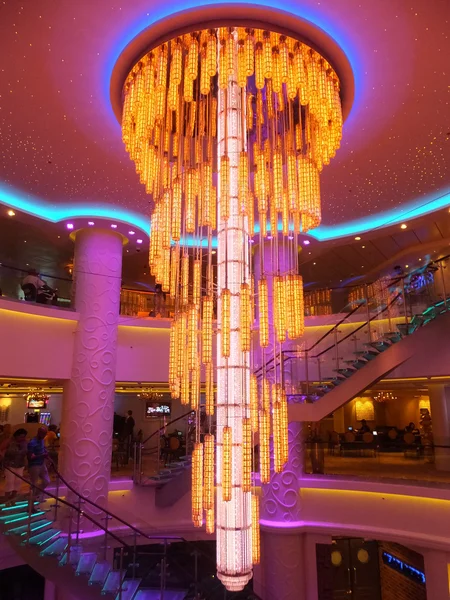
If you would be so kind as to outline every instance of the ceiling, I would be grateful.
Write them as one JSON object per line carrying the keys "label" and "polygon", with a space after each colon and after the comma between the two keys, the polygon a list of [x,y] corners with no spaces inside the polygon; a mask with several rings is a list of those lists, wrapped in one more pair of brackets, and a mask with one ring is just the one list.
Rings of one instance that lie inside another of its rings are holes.
{"label": "ceiling", "polygon": [[[0,288],[5,296],[16,297],[27,270],[36,269],[51,287],[58,289],[58,295],[63,298],[70,298],[74,248],[74,244],[67,229],[50,223],[43,227],[40,218],[18,213],[10,218],[5,210],[0,217]],[[148,268],[148,245],[129,242],[123,250],[123,286],[132,289],[154,289],[154,279],[150,276]]]}
{"label": "ceiling", "polygon": [[358,284],[369,281],[374,281],[378,276],[388,274],[392,276],[394,267],[398,265],[407,273],[424,266],[429,262],[450,255],[450,214],[447,208],[427,216],[410,221],[405,230],[398,225],[388,227],[353,237],[345,243],[336,239],[331,242],[315,243],[311,242],[308,246],[304,246],[300,255],[300,272],[309,287],[339,287]]}
{"label": "ceiling", "polygon": [[[195,8],[196,3],[167,3],[165,7],[155,0],[96,0],[23,2],[4,0],[0,9],[2,28],[0,43],[0,127],[1,133],[0,202],[53,221],[83,217],[114,219],[148,231],[149,198],[146,194],[122,145],[120,127],[112,110],[109,89],[113,67],[126,46],[146,27],[183,8]],[[353,71],[356,97],[344,127],[342,147],[322,175],[323,226],[311,234],[319,240],[335,238],[394,223],[450,204],[450,117],[448,87],[449,26],[450,14],[448,0],[383,0],[379,2],[336,0],[327,3],[314,0],[277,0],[270,5],[307,20],[326,32],[346,55]]]}
{"label": "ceiling", "polygon": [[[299,257],[300,269],[307,289],[326,287],[338,288],[373,281],[383,274],[392,274],[394,266],[400,265],[405,272],[410,272],[434,260],[450,254],[450,213],[448,208],[408,222],[407,229],[394,225],[347,239],[321,242],[302,237],[301,250]],[[67,229],[57,224],[50,223],[43,227],[40,218],[18,213],[13,217],[7,216],[7,210],[0,211],[0,287],[4,294],[15,297],[27,269],[35,268],[51,286],[57,288],[60,297],[70,298],[70,291],[74,244]],[[123,249],[123,286],[130,289],[154,290],[154,279],[148,271],[148,243],[144,240],[141,245],[131,240]]]}

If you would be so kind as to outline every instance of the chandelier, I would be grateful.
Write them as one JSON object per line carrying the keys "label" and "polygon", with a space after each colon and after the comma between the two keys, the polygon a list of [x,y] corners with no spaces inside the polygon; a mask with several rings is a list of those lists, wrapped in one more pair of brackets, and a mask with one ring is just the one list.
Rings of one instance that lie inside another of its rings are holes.
{"label": "chandelier", "polygon": [[[303,282],[298,272],[298,235],[318,226],[321,220],[319,174],[338,149],[343,128],[338,76],[321,54],[296,39],[266,30],[239,27],[197,30],[177,37],[152,49],[133,66],[123,86],[122,139],[145,189],[153,198],[149,258],[151,272],[176,304],[170,335],[169,382],[172,395],[198,413],[192,468],[192,515],[194,524],[217,534],[217,575],[229,591],[242,590],[252,576],[252,565],[259,562],[259,498],[255,489],[254,435],[259,434],[259,476],[262,484],[270,480],[269,437],[273,436],[275,472],[281,472],[288,456],[287,402],[281,375],[275,370],[270,382],[264,366],[260,380],[252,373],[256,352],[264,365],[269,358],[280,361],[282,344],[304,334]],[[205,378],[205,409],[208,432],[200,441],[200,408],[201,372]],[[260,251],[258,260],[252,261],[253,241],[268,245],[268,252]],[[212,248],[217,243],[217,276],[213,275]],[[216,338],[215,362],[213,355],[213,334]],[[217,395],[214,399],[214,378],[217,382]],[[212,424],[216,414],[216,436]]]}
{"label": "chandelier", "polygon": [[374,400],[381,403],[386,402],[392,400],[397,400],[397,396],[396,396],[391,392],[383,391],[381,391],[375,395],[374,396]]}

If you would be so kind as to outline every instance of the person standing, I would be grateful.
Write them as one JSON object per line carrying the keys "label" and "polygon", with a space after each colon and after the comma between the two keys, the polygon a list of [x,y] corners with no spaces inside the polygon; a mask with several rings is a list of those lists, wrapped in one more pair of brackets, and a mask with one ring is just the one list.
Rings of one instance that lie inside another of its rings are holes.
{"label": "person standing", "polygon": [[45,462],[48,457],[48,453],[45,447],[44,440],[47,434],[47,428],[41,425],[37,431],[37,435],[29,441],[27,450],[28,456],[28,468],[31,484],[36,487],[33,488],[33,497],[38,498],[41,492],[35,488],[38,487],[43,490],[47,487],[50,482],[49,474]]}
{"label": "person standing", "polygon": [[132,415],[133,414],[131,410],[129,410],[126,417],[124,427],[124,436],[126,443],[127,457],[130,458],[132,454],[133,440],[135,421]]}
{"label": "person standing", "polygon": [[7,440],[2,443],[0,447],[0,455],[3,459],[3,464],[5,468],[5,475],[6,479],[5,488],[5,498],[7,506],[13,506],[15,498],[20,489],[22,483],[20,477],[23,477],[23,473],[25,465],[25,461],[27,454],[27,444],[26,440],[27,432],[24,428],[20,428]]}

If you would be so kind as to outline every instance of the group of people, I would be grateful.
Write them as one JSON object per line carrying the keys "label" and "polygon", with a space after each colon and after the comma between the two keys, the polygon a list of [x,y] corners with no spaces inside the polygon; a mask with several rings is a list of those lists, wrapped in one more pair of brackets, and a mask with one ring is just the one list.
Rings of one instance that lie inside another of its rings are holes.
{"label": "group of people", "polygon": [[0,444],[0,460],[4,468],[5,480],[5,501],[7,505],[13,505],[20,490],[25,467],[27,464],[29,477],[33,490],[33,498],[41,500],[40,495],[40,490],[44,490],[50,482],[47,466],[49,458],[49,452],[45,440],[49,432],[45,426],[40,426],[37,431],[36,436],[27,441],[28,431],[23,428],[19,428],[11,435],[3,435],[3,440]]}
{"label": "group of people", "polygon": [[[361,419],[361,427],[355,431],[357,432],[355,433],[362,434],[367,433],[372,431],[370,427],[365,419]],[[414,433],[412,434],[417,435],[420,433],[414,422],[410,422],[404,429],[405,434],[406,433]]]}

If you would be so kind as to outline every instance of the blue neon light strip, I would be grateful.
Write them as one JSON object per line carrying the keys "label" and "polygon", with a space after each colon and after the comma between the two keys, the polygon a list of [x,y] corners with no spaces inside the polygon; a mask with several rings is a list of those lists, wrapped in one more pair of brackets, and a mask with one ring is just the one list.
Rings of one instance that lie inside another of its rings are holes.
{"label": "blue neon light strip", "polygon": [[389,553],[385,551],[382,553],[382,557],[384,564],[385,564],[406,577],[417,583],[425,585],[426,581],[425,573],[406,563]]}
{"label": "blue neon light strip", "polygon": [[[47,203],[37,198],[6,186],[0,183],[0,202],[10,207],[41,218],[54,223],[77,218],[96,218],[112,219],[137,228],[148,236],[150,231],[148,218],[138,213],[120,208],[98,204],[91,206],[85,203],[55,206]],[[325,241],[362,233],[403,222],[432,212],[450,206],[450,191],[437,198],[427,201],[422,205],[411,208],[407,206],[359,220],[332,226],[322,225],[307,234],[318,241]],[[186,245],[194,245],[194,241],[190,238]],[[217,246],[217,240],[213,240],[213,247]],[[207,246],[207,240],[203,240],[203,246]],[[257,223],[254,231],[259,232]]]}

